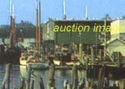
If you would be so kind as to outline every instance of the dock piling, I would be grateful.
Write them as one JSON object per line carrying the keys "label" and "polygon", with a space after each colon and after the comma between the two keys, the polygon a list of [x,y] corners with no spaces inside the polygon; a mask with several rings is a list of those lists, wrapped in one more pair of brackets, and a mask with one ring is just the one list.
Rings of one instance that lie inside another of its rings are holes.
{"label": "dock piling", "polygon": [[68,81],[69,80],[64,80],[64,89],[70,89],[70,85]]}
{"label": "dock piling", "polygon": [[19,87],[19,89],[25,89],[25,82],[24,78],[21,78],[21,83]]}
{"label": "dock piling", "polygon": [[32,80],[31,83],[31,89],[34,89],[34,80]]}
{"label": "dock piling", "polygon": [[28,68],[28,77],[26,81],[26,89],[30,89],[30,84],[31,72],[31,65],[29,63]]}
{"label": "dock piling", "polygon": [[45,89],[44,86],[43,80],[44,79],[40,78],[40,89]]}
{"label": "dock piling", "polygon": [[55,66],[54,65],[50,65],[49,67],[48,76],[48,88],[46,89],[50,89],[54,88],[55,89],[55,81],[54,77],[55,71]]}
{"label": "dock piling", "polygon": [[78,83],[78,75],[77,66],[75,64],[72,69],[72,79],[73,77],[72,82],[72,89],[77,89]]}

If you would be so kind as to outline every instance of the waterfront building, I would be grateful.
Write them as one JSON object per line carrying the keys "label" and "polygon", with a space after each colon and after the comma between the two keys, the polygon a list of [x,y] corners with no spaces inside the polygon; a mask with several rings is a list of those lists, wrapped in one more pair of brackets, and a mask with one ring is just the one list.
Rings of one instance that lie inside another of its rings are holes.
{"label": "waterfront building", "polygon": [[120,19],[118,20],[112,21],[111,26],[111,39],[116,39],[117,38],[118,39],[125,40],[125,19]]}

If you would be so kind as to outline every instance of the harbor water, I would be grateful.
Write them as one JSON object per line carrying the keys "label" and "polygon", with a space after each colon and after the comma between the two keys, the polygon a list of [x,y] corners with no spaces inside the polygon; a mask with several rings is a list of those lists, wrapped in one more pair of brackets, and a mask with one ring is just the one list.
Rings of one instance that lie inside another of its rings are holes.
{"label": "harbor water", "polygon": [[[71,84],[72,78],[71,79],[72,75],[72,71],[70,70],[56,70],[55,73],[54,77],[55,79],[55,85],[56,89],[64,89],[64,80],[68,80],[69,84]],[[10,80],[10,89],[14,89],[15,87],[19,87],[20,83],[20,78],[22,75],[20,72],[20,67],[15,65],[13,65],[11,69]],[[44,88],[47,89],[48,75],[48,70],[41,70],[43,71],[39,70],[35,70],[35,71],[31,73],[36,77],[37,77],[37,79],[41,78],[42,79],[44,84]],[[4,78],[5,70],[5,65],[0,65],[0,86]],[[24,71],[25,73],[25,70]]]}
{"label": "harbor water", "polygon": [[[71,83],[72,79],[72,71],[70,70],[56,70],[54,75],[55,85],[56,89],[64,89],[64,81],[67,80],[71,85],[72,81]],[[34,81],[34,85],[38,85],[38,86],[34,87],[37,88],[39,85],[39,81],[41,79],[42,79],[44,86],[45,89],[47,89],[48,81],[49,80],[48,77],[49,79],[48,75],[48,73],[49,75],[48,70],[35,70],[31,72],[35,80]],[[21,72],[22,74],[20,75],[26,78],[28,77],[24,76],[28,74],[27,73],[25,70],[26,67],[25,66],[21,66],[20,70],[21,69],[20,71],[23,71]]]}
{"label": "harbor water", "polygon": [[[19,66],[15,65],[12,65],[10,73],[10,89],[13,89],[18,87],[20,83],[20,71]],[[4,78],[5,72],[5,65],[0,65],[0,85],[1,85]]]}

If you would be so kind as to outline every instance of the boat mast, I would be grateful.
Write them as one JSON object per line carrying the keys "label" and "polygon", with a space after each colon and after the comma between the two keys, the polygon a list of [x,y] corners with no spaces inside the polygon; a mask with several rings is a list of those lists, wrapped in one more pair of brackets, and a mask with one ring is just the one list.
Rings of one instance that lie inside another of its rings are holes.
{"label": "boat mast", "polygon": [[66,0],[63,0],[63,11],[64,19],[65,21],[67,17],[66,16]]}
{"label": "boat mast", "polygon": [[88,9],[86,5],[85,10],[85,20],[88,20]]}
{"label": "boat mast", "polygon": [[36,49],[39,53],[40,52],[41,42],[41,28],[40,23],[41,25],[41,5],[40,0],[37,0],[37,4],[36,13]]}
{"label": "boat mast", "polygon": [[14,10],[14,6],[12,1],[10,0],[10,46],[11,48],[15,47],[15,21]]}

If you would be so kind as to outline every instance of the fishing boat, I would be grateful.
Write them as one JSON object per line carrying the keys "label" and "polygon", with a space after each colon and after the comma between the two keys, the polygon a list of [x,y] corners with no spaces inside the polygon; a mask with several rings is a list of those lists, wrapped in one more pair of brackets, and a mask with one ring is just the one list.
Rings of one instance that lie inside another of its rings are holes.
{"label": "fishing boat", "polygon": [[[68,48],[62,48],[61,52],[60,52],[54,55],[56,56],[53,56],[53,63],[56,65],[80,65],[79,56],[78,54],[71,54],[71,51],[70,53]],[[50,59],[52,59],[51,57]],[[56,52],[55,51],[55,53],[56,53]]]}
{"label": "fishing boat", "polygon": [[37,1],[36,16],[36,37],[35,48],[32,48],[25,51],[27,52],[22,53],[22,54],[20,58],[20,65],[25,65],[23,66],[31,65],[32,68],[47,68],[48,67],[48,63],[45,62],[43,57],[41,55],[41,46],[42,48],[41,42],[41,38],[42,40],[41,35],[41,20],[40,22],[41,16],[41,5],[40,0]]}
{"label": "fishing boat", "polygon": [[[80,62],[78,61],[72,60],[68,62],[64,61],[63,64],[68,65],[80,65]],[[61,61],[59,60],[53,60],[54,64],[57,65],[61,65]]]}

